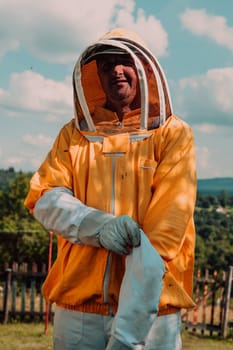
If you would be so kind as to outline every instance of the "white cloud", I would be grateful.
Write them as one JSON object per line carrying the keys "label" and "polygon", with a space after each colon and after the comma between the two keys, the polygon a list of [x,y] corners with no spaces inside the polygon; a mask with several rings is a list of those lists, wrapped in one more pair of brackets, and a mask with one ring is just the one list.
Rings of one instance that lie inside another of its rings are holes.
{"label": "white cloud", "polygon": [[17,167],[21,165],[23,163],[24,159],[25,158],[18,156],[14,156],[16,157],[9,157],[7,161],[8,165],[8,166],[12,166]]}
{"label": "white cloud", "polygon": [[[0,39],[1,43],[0,52],[0,57],[9,51],[23,48],[38,58],[53,62],[66,63],[73,62],[81,51],[88,45],[97,39],[108,30],[114,26],[124,26],[137,31],[144,36],[148,38],[148,43],[153,51],[158,55],[162,55],[166,53],[167,43],[167,34],[159,21],[153,16],[147,17],[142,9],[138,10],[135,20],[133,15],[135,4],[133,0],[100,0],[95,3],[90,1],[72,0],[68,0],[61,2],[54,0],[40,1],[20,0],[20,6],[18,0],[1,0],[0,7]],[[150,33],[155,33],[158,39],[154,41],[154,36]]]}
{"label": "white cloud", "polygon": [[205,123],[207,124],[202,124],[194,125],[193,129],[200,132],[204,134],[212,134],[216,132],[217,128],[217,127],[218,126],[209,124]]}
{"label": "white cloud", "polygon": [[[29,135],[25,135],[22,139],[23,143],[18,138],[17,145],[12,146],[12,142],[6,147],[3,146],[3,150],[0,159],[0,168],[14,167],[17,171],[21,170],[30,171],[35,171],[39,167],[49,150],[51,146],[50,138],[42,135],[34,135],[36,136]],[[32,139],[34,136],[35,142]]]}
{"label": "white cloud", "polygon": [[64,115],[67,119],[67,115],[71,116],[73,109],[72,89],[71,78],[66,78],[63,82],[59,82],[49,79],[44,78],[42,75],[30,71],[26,71],[22,73],[15,73],[11,76],[8,89],[6,90],[1,89],[0,96],[0,104],[4,109],[13,113],[15,109],[17,116],[28,114],[32,116],[32,113],[44,114],[44,119],[48,115],[48,119],[51,119],[51,113],[60,116]]}
{"label": "white cloud", "polygon": [[196,147],[197,166],[201,171],[202,172],[209,168],[209,151],[207,147]]}
{"label": "white cloud", "polygon": [[41,154],[35,154],[35,152],[32,156],[32,153],[30,156],[25,154],[9,156],[4,159],[1,159],[1,167],[4,168],[15,167],[13,168],[17,171],[23,170],[24,171],[35,171],[40,165],[43,160],[43,158]]}
{"label": "white cloud", "polygon": [[53,139],[52,137],[49,137],[42,134],[33,135],[29,134],[25,134],[22,139],[23,139],[23,142],[27,144],[32,145],[39,147],[46,147],[46,149],[52,145]]}
{"label": "white cloud", "polygon": [[116,24],[121,27],[129,28],[139,34],[145,41],[149,49],[151,49],[157,57],[161,56],[166,55],[167,51],[168,41],[168,36],[162,25],[160,21],[153,16],[146,17],[143,9],[138,9],[135,19],[132,12],[126,12],[123,8],[118,14]]}
{"label": "white cloud", "polygon": [[206,74],[187,78],[180,80],[174,90],[174,104],[178,112],[178,114],[188,119],[189,122],[193,124],[202,124],[233,125],[233,101],[232,97],[233,85],[233,67],[229,67],[225,68],[208,70]]}
{"label": "white cloud", "polygon": [[189,30],[193,33],[199,35],[206,36],[208,37],[218,44],[224,46],[233,51],[233,27],[229,27],[227,24],[226,18],[222,16],[216,16],[208,14],[205,9],[193,10],[195,9],[187,9],[180,17],[181,22],[185,28]]}

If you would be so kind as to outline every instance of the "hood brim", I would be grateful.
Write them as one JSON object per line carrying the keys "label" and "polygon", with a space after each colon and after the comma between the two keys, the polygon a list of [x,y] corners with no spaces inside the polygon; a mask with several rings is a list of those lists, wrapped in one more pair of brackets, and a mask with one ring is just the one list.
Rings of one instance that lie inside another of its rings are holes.
{"label": "hood brim", "polygon": [[94,48],[87,52],[85,56],[83,57],[82,62],[84,64],[90,63],[91,61],[95,60],[100,57],[104,55],[130,55],[124,50],[116,47],[112,47],[108,45],[98,45],[100,46],[95,46]]}

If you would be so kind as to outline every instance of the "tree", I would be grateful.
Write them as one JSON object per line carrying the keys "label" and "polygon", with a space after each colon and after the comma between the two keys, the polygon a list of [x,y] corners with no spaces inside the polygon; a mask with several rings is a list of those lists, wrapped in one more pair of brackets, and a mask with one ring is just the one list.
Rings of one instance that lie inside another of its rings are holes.
{"label": "tree", "polygon": [[[49,236],[48,232],[39,224],[24,206],[24,201],[28,192],[30,179],[32,175],[31,173],[14,173],[11,169],[11,175],[14,174],[14,177],[10,176],[0,192],[0,209],[1,213],[0,222],[1,239],[0,254],[0,265],[3,266],[5,262],[12,263],[14,260],[20,263],[25,261],[29,263],[34,262],[40,263],[42,262],[46,263],[48,254]],[[54,236],[54,255],[56,250],[55,247],[56,241]]]}

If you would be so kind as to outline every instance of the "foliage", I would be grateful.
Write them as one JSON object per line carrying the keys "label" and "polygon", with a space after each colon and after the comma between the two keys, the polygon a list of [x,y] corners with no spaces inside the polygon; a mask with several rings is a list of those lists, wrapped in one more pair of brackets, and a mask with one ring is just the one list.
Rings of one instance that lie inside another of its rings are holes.
{"label": "foliage", "polygon": [[[15,172],[13,168],[6,170],[0,170],[0,230],[1,234],[0,257],[0,268],[6,260],[10,264],[14,261],[21,262],[25,261],[38,263],[43,262],[47,262],[49,239],[49,235],[27,210],[23,204],[29,188],[29,183],[32,173]],[[227,270],[229,265],[233,265],[233,196],[229,193],[225,191],[220,191],[217,195],[209,194],[198,193],[195,211],[195,222],[197,234],[196,249],[196,266],[212,271],[215,270]],[[55,256],[56,250],[56,244],[54,236],[54,247],[53,251]]]}
{"label": "foliage", "polygon": [[199,193],[198,193],[195,212],[195,222],[197,234],[196,253],[196,265],[204,269],[209,269],[210,271],[217,270],[227,270],[229,266],[233,264],[233,198],[223,191],[217,196],[210,196],[212,195],[205,196]]}
{"label": "foliage", "polygon": [[[21,263],[25,261],[29,263],[34,262],[38,263],[47,262],[49,239],[49,235],[44,229],[33,217],[29,212],[24,205],[24,201],[26,197],[29,187],[29,182],[32,175],[31,173],[14,172],[12,168],[5,172],[10,175],[8,181],[2,182],[0,177],[0,181],[3,185],[0,191],[0,210],[1,214],[0,219],[0,233],[1,237],[0,254],[0,267],[2,268],[5,262],[11,263],[15,261]],[[52,249],[55,255],[56,249]],[[55,246],[55,237],[53,243]],[[0,175],[3,173],[1,169]]]}

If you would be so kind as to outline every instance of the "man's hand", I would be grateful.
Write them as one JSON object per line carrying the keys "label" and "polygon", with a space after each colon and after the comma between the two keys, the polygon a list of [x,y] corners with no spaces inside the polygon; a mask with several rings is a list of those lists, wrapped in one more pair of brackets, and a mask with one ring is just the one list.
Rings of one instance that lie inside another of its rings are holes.
{"label": "man's hand", "polygon": [[140,245],[140,229],[137,223],[127,215],[121,215],[123,216],[116,217],[112,219],[103,225],[99,230],[99,241],[102,247],[115,252],[119,254],[125,255],[129,254],[132,248]]}

